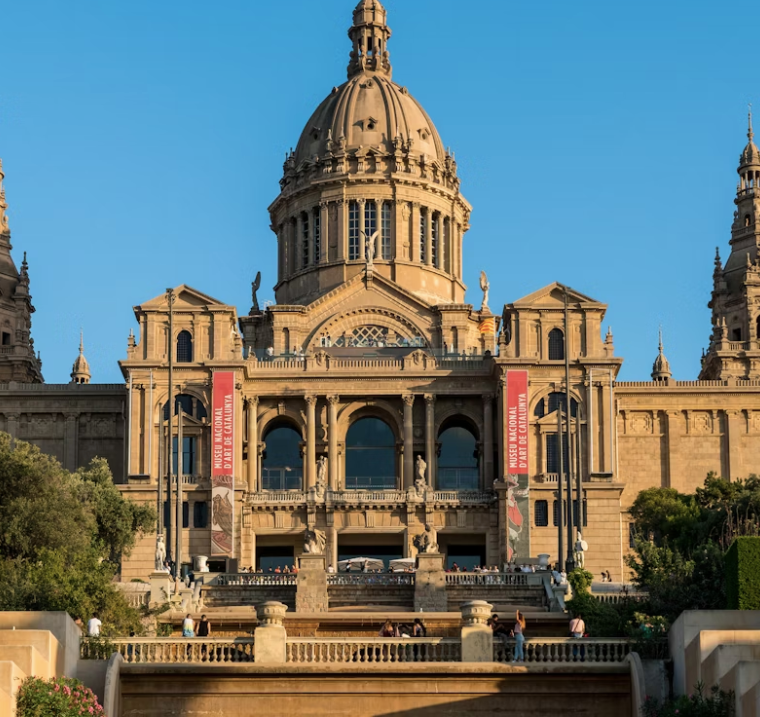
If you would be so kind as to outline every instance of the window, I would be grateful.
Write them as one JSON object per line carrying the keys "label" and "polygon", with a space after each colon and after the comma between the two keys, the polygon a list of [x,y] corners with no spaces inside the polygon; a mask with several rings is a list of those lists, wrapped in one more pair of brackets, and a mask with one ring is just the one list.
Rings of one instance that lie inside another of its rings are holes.
{"label": "window", "polygon": [[[196,475],[197,436],[191,436],[183,435],[182,469],[183,475]],[[173,459],[173,474],[176,475],[178,471],[178,457],[177,453],[178,437],[175,435],[172,440]]]}
{"label": "window", "polygon": [[426,209],[420,209],[420,228],[419,243],[420,263],[427,263],[427,246],[426,242],[427,234],[427,227],[428,217]]}
{"label": "window", "polygon": [[381,259],[388,261],[391,259],[391,205],[387,202],[382,203],[381,218]]}
{"label": "window", "polygon": [[193,343],[191,334],[187,331],[182,330],[177,337],[177,348],[176,359],[178,363],[191,363],[193,360]]}
{"label": "window", "polygon": [[349,215],[348,242],[349,260],[358,260],[360,256],[359,213],[359,209],[358,202],[353,201],[349,203]]}
{"label": "window", "polygon": [[[564,393],[554,392],[546,398],[539,401],[534,410],[534,416],[541,418],[556,411],[561,404],[562,410],[566,415],[567,409],[566,397]],[[578,403],[575,399],[571,399],[571,417],[578,417]]]}
{"label": "window", "polygon": [[[180,405],[184,413],[196,419],[201,420],[207,418],[207,412],[203,402],[187,394],[175,395],[175,407],[174,416],[178,415]],[[168,400],[163,407],[163,420],[167,421],[169,417]]]}
{"label": "window", "polygon": [[751,215],[747,214],[744,218],[744,226],[747,227],[751,226]]}
{"label": "window", "polygon": [[565,357],[565,345],[563,332],[559,329],[556,328],[549,332],[548,341],[548,360],[563,360]]}
{"label": "window", "polygon": [[432,262],[433,266],[438,267],[439,265],[439,243],[440,221],[440,214],[436,214],[432,216],[431,229],[431,242]]}
{"label": "window", "polygon": [[476,438],[469,429],[461,425],[454,425],[441,432],[439,437],[440,449],[437,471],[438,475],[437,488],[441,490],[479,490],[479,475],[477,442]]}
{"label": "window", "polygon": [[[377,221],[377,206],[375,201],[367,201],[365,204],[365,225],[364,229],[365,233],[365,240],[368,244],[372,239],[372,237],[377,230],[378,232]],[[372,257],[375,258],[378,248],[377,244],[370,248],[372,249]],[[365,256],[369,255],[370,247],[365,247]]]}
{"label": "window", "polygon": [[[578,503],[577,499],[573,499],[573,525],[578,528]],[[556,528],[558,525],[558,509],[559,501],[554,499],[553,512],[553,523]],[[587,527],[587,502],[585,497],[583,502],[584,510],[584,516],[583,527]],[[563,525],[567,525],[568,513],[566,500],[563,499],[564,515],[564,520]]]}
{"label": "window", "polygon": [[756,339],[760,340],[760,314],[757,318],[756,323]]}
{"label": "window", "polygon": [[548,500],[537,500],[534,505],[534,521],[536,527],[548,527]]}
{"label": "window", "polygon": [[636,531],[636,527],[634,522],[629,522],[629,547],[633,549],[636,547],[636,540],[637,536]]}
{"label": "window", "polygon": [[742,332],[741,328],[734,328],[732,331],[732,338],[731,340],[735,342],[741,342],[742,340]]}
{"label": "window", "polygon": [[558,522],[559,520],[559,501],[554,499],[553,504],[553,524],[556,528],[559,524]]}
{"label": "window", "polygon": [[208,528],[208,503],[204,501],[198,501],[193,504],[193,526],[196,528]]}
{"label": "window", "polygon": [[[560,470],[559,462],[558,441],[558,433],[551,433],[546,435],[546,472],[550,474],[558,474]],[[567,471],[569,461],[568,442],[568,438],[567,433],[563,433],[563,451],[562,455],[563,465],[563,472]]]}
{"label": "window", "polygon": [[3,331],[5,332],[2,332],[2,344],[3,346],[7,346],[11,344],[11,334],[8,332]]}
{"label": "window", "polygon": [[304,213],[301,216],[301,258],[302,268],[308,267],[309,263],[309,218],[308,214]]}
{"label": "window", "polygon": [[447,271],[451,271],[450,264],[450,254],[453,250],[450,241],[450,222],[448,218],[443,220],[443,239],[442,252],[444,255],[444,261],[441,262],[441,268]]}
{"label": "window", "polygon": [[301,451],[301,434],[290,425],[280,423],[267,432],[265,439],[265,448],[262,461],[262,484],[263,490],[302,490],[303,462]]}
{"label": "window", "polygon": [[321,216],[320,209],[318,208],[314,210],[313,217],[313,233],[314,255],[314,263],[319,265],[321,258]]}
{"label": "window", "polygon": [[[171,510],[172,506],[170,501],[164,501],[164,526],[169,527],[175,524],[175,513]],[[187,501],[183,501],[183,528],[189,528],[189,505]]]}
{"label": "window", "polygon": [[377,417],[360,418],[349,429],[346,439],[346,490],[366,489],[394,489],[396,485],[396,451],[394,434],[388,425]]}

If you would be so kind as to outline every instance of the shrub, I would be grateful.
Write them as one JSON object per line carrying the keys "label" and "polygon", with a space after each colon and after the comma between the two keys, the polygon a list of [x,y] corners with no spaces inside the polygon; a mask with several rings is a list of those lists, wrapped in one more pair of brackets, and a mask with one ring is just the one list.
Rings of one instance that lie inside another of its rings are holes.
{"label": "shrub", "polygon": [[99,704],[96,696],[92,691],[77,680],[69,678],[52,678],[46,681],[35,677],[29,677],[22,683],[17,695],[17,717],[78,717],[82,715],[104,715],[103,709]]}
{"label": "shrub", "polygon": [[682,696],[667,701],[661,705],[658,701],[647,698],[642,708],[642,717],[735,717],[735,702],[734,693],[721,691],[717,685],[712,687],[710,696],[705,697],[703,684],[699,683],[695,693],[689,696]]}
{"label": "shrub", "polygon": [[728,609],[739,610],[760,610],[760,537],[736,537],[726,554],[726,593]]}

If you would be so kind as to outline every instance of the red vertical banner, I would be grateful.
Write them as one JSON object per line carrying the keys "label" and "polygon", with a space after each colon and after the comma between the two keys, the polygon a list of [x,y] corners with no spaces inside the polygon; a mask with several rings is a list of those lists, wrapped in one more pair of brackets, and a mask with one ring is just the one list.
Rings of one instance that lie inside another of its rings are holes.
{"label": "red vertical banner", "polygon": [[234,459],[235,415],[235,372],[213,372],[213,389],[211,427],[211,474],[212,496],[211,525],[211,556],[233,556],[234,520]]}
{"label": "red vertical banner", "polygon": [[506,445],[506,477],[508,488],[507,498],[508,528],[507,544],[508,561],[517,555],[530,558],[529,503],[529,418],[528,371],[507,371],[507,400],[505,416],[507,438]]}

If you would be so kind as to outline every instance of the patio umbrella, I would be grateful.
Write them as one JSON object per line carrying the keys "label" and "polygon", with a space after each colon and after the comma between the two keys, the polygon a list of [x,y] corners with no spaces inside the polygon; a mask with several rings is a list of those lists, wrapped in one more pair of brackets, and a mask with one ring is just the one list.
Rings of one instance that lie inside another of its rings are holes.
{"label": "patio umbrella", "polygon": [[392,570],[397,571],[404,571],[407,567],[416,567],[416,558],[410,558],[394,559],[389,562],[389,566]]}
{"label": "patio umbrella", "polygon": [[384,562],[380,559],[361,557],[340,561],[339,561],[338,566],[339,570],[346,570],[356,568],[372,570],[384,570]]}

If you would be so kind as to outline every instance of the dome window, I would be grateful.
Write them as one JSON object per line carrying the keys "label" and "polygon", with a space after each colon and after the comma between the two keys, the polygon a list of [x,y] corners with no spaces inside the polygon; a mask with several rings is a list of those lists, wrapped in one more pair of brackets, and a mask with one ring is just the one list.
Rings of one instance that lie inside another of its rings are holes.
{"label": "dome window", "polygon": [[311,135],[313,140],[316,141],[319,139],[320,132],[320,128],[315,126],[313,126],[311,131]]}
{"label": "dome window", "polygon": [[744,218],[744,226],[747,227],[751,226],[751,216],[750,214],[746,214]]}

